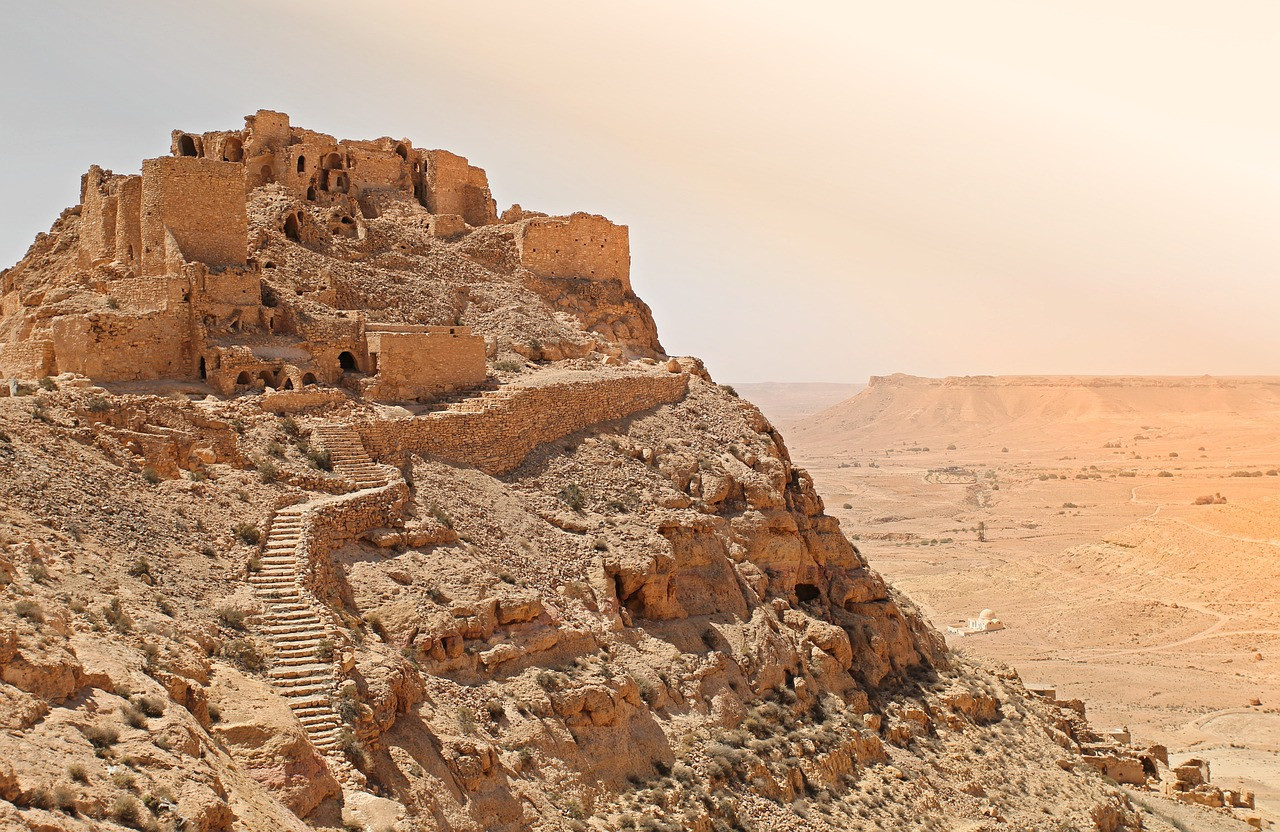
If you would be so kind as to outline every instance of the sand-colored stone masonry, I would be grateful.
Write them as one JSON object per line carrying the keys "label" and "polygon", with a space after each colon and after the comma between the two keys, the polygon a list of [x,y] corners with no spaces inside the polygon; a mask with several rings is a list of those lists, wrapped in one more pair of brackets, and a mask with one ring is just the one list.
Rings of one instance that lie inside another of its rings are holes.
{"label": "sand-colored stone masonry", "polygon": [[426,207],[432,214],[455,214],[460,216],[469,224],[475,226],[494,224],[497,220],[496,204],[491,195],[486,174],[481,168],[470,165],[466,158],[441,150],[430,150],[425,153],[426,161],[424,182]]}
{"label": "sand-colored stone masonry", "polygon": [[169,250],[169,234],[178,246],[183,259],[201,262],[211,267],[244,266],[246,262],[248,226],[245,197],[244,168],[241,164],[186,157],[162,157],[143,162],[142,191],[142,266],[144,274],[164,274],[175,253]]}
{"label": "sand-colored stone masonry", "polygon": [[410,327],[386,329],[370,324],[365,332],[371,369],[376,368],[376,376],[365,389],[365,395],[376,400],[409,400],[472,387],[484,382],[487,376],[485,339],[472,333],[469,327]]}
{"label": "sand-colored stone masonry", "polygon": [[385,460],[398,460],[408,453],[437,457],[498,475],[517,468],[534,448],[600,422],[623,418],[652,407],[677,401],[687,393],[688,377],[685,373],[628,376],[574,381],[523,388],[509,388],[464,403],[453,409],[414,418],[358,421],[354,425],[373,457]]}
{"label": "sand-colored stone masonry", "polygon": [[631,290],[630,279],[629,233],[627,226],[615,224],[602,216],[576,213],[568,217],[537,218],[525,222],[517,238],[521,265],[539,277],[568,278],[585,278],[619,281],[627,292]]}

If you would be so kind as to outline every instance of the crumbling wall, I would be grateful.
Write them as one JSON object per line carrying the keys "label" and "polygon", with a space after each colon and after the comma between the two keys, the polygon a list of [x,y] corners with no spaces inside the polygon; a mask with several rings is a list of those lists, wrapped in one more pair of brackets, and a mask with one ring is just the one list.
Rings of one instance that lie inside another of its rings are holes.
{"label": "crumbling wall", "polygon": [[408,453],[441,458],[498,475],[517,468],[534,448],[597,423],[625,417],[658,405],[679,401],[687,392],[688,374],[645,375],[589,380],[511,390],[475,412],[446,411],[417,418],[386,420],[367,420],[353,424],[370,453],[378,459],[399,459]]}
{"label": "crumbling wall", "polygon": [[142,180],[141,175],[132,175],[120,179],[117,189],[117,214],[115,226],[115,259],[135,269],[140,265],[140,256],[142,251],[141,230]]}
{"label": "crumbling wall", "polygon": [[605,217],[577,212],[569,217],[538,218],[526,221],[516,238],[521,265],[539,277],[566,278],[584,278],[619,281],[627,293],[631,291],[630,278],[629,232],[627,226],[614,224]]}
{"label": "crumbling wall", "polygon": [[81,190],[80,230],[78,262],[81,268],[87,268],[98,262],[108,262],[114,259],[116,243],[117,199],[111,173],[94,164],[82,177]]}
{"label": "crumbling wall", "polygon": [[189,337],[189,317],[183,308],[162,313],[152,312],[140,315],[99,313],[60,316],[52,320],[52,340],[59,371],[78,373],[101,381],[127,381],[163,378],[192,378],[195,374]]}
{"label": "crumbling wall", "polygon": [[475,386],[487,378],[485,341],[482,337],[472,334],[469,327],[422,327],[422,331],[377,331],[371,327],[365,334],[372,365],[376,366],[377,376],[364,392],[368,397],[379,400],[408,400]]}
{"label": "crumbling wall", "polygon": [[472,226],[494,224],[497,220],[496,203],[491,195],[485,171],[469,164],[466,158],[441,150],[426,151],[426,167],[424,175],[424,203],[432,214],[457,214]]}
{"label": "crumbling wall", "polygon": [[244,266],[246,262],[248,225],[246,208],[244,166],[237,163],[214,161],[195,157],[177,156],[146,160],[143,164],[141,203],[142,268],[145,274],[163,274],[176,253],[168,250],[167,232],[171,234],[185,260],[202,262],[211,267]]}
{"label": "crumbling wall", "polygon": [[54,374],[57,369],[55,361],[53,343],[46,339],[30,339],[25,341],[0,344],[0,374],[5,377],[38,378]]}

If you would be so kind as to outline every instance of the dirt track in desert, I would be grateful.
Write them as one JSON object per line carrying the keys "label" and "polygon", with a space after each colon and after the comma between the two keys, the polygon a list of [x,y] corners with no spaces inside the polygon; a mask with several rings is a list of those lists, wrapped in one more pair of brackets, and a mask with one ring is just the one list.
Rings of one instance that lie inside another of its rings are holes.
{"label": "dirt track in desert", "polygon": [[[1137,744],[1165,743],[1173,757],[1207,756],[1217,783],[1254,789],[1267,816],[1280,815],[1280,473],[1279,384],[1249,381],[1222,385],[1159,383],[1133,388],[1072,383],[955,386],[885,385],[812,417],[780,421],[797,462],[808,467],[830,511],[883,575],[917,602],[940,630],[990,607],[1007,626],[1003,631],[949,639],[954,647],[1009,662],[1030,683],[1053,685],[1060,697],[1085,699],[1095,727],[1129,726]],[[1194,504],[1220,494],[1226,503]]]}

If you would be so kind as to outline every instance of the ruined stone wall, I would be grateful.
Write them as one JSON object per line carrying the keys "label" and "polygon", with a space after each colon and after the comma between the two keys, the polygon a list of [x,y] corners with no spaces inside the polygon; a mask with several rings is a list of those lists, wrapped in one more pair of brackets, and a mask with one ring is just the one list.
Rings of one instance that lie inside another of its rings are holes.
{"label": "ruined stone wall", "polygon": [[115,226],[115,259],[135,269],[140,265],[140,256],[142,251],[141,230],[142,180],[141,175],[132,175],[121,179],[117,188],[117,214]]}
{"label": "ruined stone wall", "polygon": [[82,178],[81,191],[80,231],[78,263],[81,268],[87,268],[100,261],[109,261],[114,258],[116,237],[117,205],[116,189],[110,174],[94,164]]}
{"label": "ruined stone wall", "polygon": [[518,467],[534,448],[597,423],[622,418],[658,405],[679,401],[688,389],[687,373],[588,380],[512,390],[476,412],[446,411],[416,418],[356,422],[353,426],[359,432],[366,448],[378,459],[400,459],[407,453],[436,457],[499,475]]}
{"label": "ruined stone wall", "polygon": [[328,553],[373,528],[395,525],[401,518],[402,509],[410,498],[409,487],[397,473],[387,472],[395,478],[387,485],[315,502],[307,512],[308,520],[296,551],[300,562],[306,566],[303,581],[307,588],[319,598],[329,601],[339,598],[346,604],[352,603],[349,588],[342,570],[327,557]]}
{"label": "ruined stone wall", "polygon": [[425,152],[426,162],[424,203],[432,214],[457,214],[473,227],[497,222],[496,204],[491,195],[486,174],[482,169],[469,164],[466,158],[441,150],[431,150]]}
{"label": "ruined stone wall", "polygon": [[0,374],[5,377],[38,378],[54,374],[55,368],[53,343],[46,339],[31,339],[25,341],[0,344]]}
{"label": "ruined stone wall", "polygon": [[59,372],[75,372],[102,381],[127,381],[163,378],[192,378],[195,373],[189,336],[190,322],[185,306],[171,311],[141,315],[100,313],[62,316],[52,320],[52,340]]}
{"label": "ruined stone wall", "polygon": [[629,233],[627,226],[614,224],[603,216],[576,213],[568,217],[539,218],[527,221],[517,237],[521,265],[539,277],[568,278],[587,278],[619,281],[627,292],[631,292],[630,279]]}
{"label": "ruined stone wall", "polygon": [[367,332],[369,354],[376,357],[377,377],[364,393],[371,398],[382,400],[407,400],[474,386],[483,382],[487,375],[485,343],[483,337],[470,334],[469,328],[458,327],[455,332]]}
{"label": "ruined stone wall", "polygon": [[410,168],[402,157],[393,152],[369,150],[351,147],[348,151],[351,190],[357,194],[367,190],[393,190],[412,192],[413,186]]}
{"label": "ruined stone wall", "polygon": [[244,266],[246,262],[248,225],[246,208],[244,168],[241,164],[181,156],[146,160],[143,164],[141,204],[142,267],[145,274],[162,274],[176,253],[168,250],[166,232],[171,233],[185,259],[203,262],[211,267]]}

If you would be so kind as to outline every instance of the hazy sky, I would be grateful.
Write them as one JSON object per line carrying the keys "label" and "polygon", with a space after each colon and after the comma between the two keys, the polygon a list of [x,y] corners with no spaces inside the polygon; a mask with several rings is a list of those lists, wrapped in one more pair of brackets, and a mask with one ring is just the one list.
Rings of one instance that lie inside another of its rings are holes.
{"label": "hazy sky", "polygon": [[497,202],[552,212],[590,210],[631,226],[634,288],[654,309],[664,344],[671,353],[701,355],[720,380],[863,380],[872,373],[1280,373],[1280,4],[1272,0],[875,0],[602,2],[598,0],[468,3],[290,0],[176,2],[42,0],[10,6],[0,37],[0,149],[8,163],[0,209],[0,264],[10,265],[78,194],[79,175],[93,162],[123,173],[168,150],[169,129],[229,129],[260,107],[287,111],[295,124],[352,139],[389,135],[459,152],[487,170]]}

